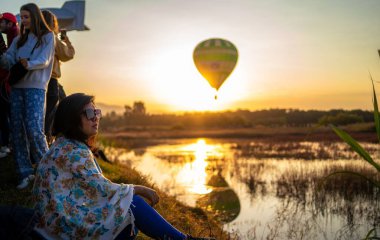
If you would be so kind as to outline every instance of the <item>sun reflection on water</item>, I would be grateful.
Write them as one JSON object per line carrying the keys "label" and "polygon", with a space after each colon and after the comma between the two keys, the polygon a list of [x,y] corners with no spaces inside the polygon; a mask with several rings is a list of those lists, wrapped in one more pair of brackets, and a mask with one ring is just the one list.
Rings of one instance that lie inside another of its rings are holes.
{"label": "sun reflection on water", "polygon": [[[281,239],[287,239],[288,233],[300,233],[310,239],[350,239],[367,234],[369,227],[378,222],[378,192],[369,187],[367,182],[355,182],[354,186],[348,187],[353,180],[342,177],[333,179],[321,189],[317,189],[318,184],[322,178],[333,171],[357,169],[377,180],[377,175],[366,162],[362,161],[344,144],[331,142],[290,142],[282,143],[246,140],[222,141],[211,139],[186,139],[184,140],[167,140],[160,145],[143,148],[143,154],[136,154],[136,150],[110,148],[106,153],[109,158],[130,164],[145,175],[150,177],[155,185],[170,195],[174,196],[181,202],[193,207],[210,206],[208,200],[219,203],[223,201],[236,203],[235,198],[239,203],[239,211],[234,212],[235,208],[229,208],[226,216],[236,216],[232,213],[239,213],[235,218],[224,226],[227,231],[238,234],[244,239],[252,239],[259,232],[262,238],[271,238],[275,233]],[[373,154],[376,160],[380,158],[377,144],[364,144],[365,148]],[[234,195],[220,194],[225,192],[216,180],[224,180]],[[350,237],[339,237],[349,233]],[[351,225],[355,227],[347,229]]]}
{"label": "sun reflection on water", "polygon": [[208,165],[207,158],[207,153],[213,150],[213,146],[207,145],[204,139],[199,139],[195,144],[191,144],[184,147],[183,150],[193,152],[195,157],[194,162],[186,163],[180,171],[177,176],[177,181],[181,184],[189,187],[189,191],[193,193],[200,194],[206,194],[211,192],[213,189],[207,186],[207,174],[206,170]]}

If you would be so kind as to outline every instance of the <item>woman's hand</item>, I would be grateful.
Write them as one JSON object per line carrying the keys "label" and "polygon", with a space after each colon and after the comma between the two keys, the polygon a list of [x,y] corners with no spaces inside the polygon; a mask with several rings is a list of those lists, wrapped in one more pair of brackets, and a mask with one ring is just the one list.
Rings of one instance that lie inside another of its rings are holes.
{"label": "woman's hand", "polygon": [[25,58],[21,59],[20,60],[20,61],[24,68],[27,69],[28,65],[28,60]]}
{"label": "woman's hand", "polygon": [[67,43],[65,44],[70,44],[71,43],[67,35],[66,35],[64,39],[63,38],[63,42]]}
{"label": "woman's hand", "polygon": [[135,185],[134,188],[134,193],[137,195],[139,195],[145,198],[149,201],[150,201],[150,205],[152,206],[156,205],[159,201],[159,197],[156,191],[150,188],[143,186],[139,185]]}

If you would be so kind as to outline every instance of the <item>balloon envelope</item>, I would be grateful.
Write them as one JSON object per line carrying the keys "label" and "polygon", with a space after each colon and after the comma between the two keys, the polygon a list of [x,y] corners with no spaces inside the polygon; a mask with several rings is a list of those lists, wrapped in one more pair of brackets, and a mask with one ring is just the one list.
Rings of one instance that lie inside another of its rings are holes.
{"label": "balloon envelope", "polygon": [[198,44],[194,50],[193,55],[193,59],[196,67],[203,77],[208,81],[211,86],[217,90],[221,87],[224,82],[233,70],[237,62],[238,58],[238,52],[235,46],[230,42],[226,40],[218,38],[213,38],[204,41]]}

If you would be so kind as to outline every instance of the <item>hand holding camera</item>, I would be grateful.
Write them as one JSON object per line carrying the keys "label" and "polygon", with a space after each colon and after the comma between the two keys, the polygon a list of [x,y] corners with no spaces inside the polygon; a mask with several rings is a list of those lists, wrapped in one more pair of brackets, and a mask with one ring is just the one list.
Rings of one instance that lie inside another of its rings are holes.
{"label": "hand holding camera", "polygon": [[67,31],[64,29],[63,28],[60,32],[60,38],[61,40],[65,40],[67,37],[67,33],[66,35]]}

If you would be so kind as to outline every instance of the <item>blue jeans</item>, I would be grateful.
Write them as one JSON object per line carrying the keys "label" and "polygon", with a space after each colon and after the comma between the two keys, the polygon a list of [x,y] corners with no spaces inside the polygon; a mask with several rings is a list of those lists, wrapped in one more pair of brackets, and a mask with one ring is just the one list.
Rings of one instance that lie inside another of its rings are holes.
{"label": "blue jeans", "polygon": [[[186,238],[186,236],[174,227],[161,216],[155,209],[145,202],[143,198],[137,195],[133,195],[133,200],[131,205],[131,209],[135,218],[135,224],[138,230],[142,232],[146,235],[154,239],[169,240],[181,240]],[[119,234],[115,240],[128,239],[134,239],[135,235],[131,237],[131,226],[129,225]]]}
{"label": "blue jeans", "polygon": [[11,114],[10,116],[11,142],[18,172],[21,180],[34,172],[30,158],[30,153],[37,164],[48,149],[46,138],[44,134],[45,100],[45,90],[41,89],[27,88],[26,89],[20,88],[12,88],[10,95]]}
{"label": "blue jeans", "polygon": [[[135,224],[138,229],[148,236],[154,239],[169,240],[185,239],[187,237],[180,232],[169,223],[140,197],[136,195],[133,198],[131,209],[135,217]],[[16,206],[0,206],[0,239],[45,239],[41,235],[34,231],[33,232],[34,225],[38,220],[35,218],[33,209]],[[131,225],[128,225],[114,240],[131,240],[135,239],[137,232],[136,228],[135,234],[130,235],[132,232]]]}

